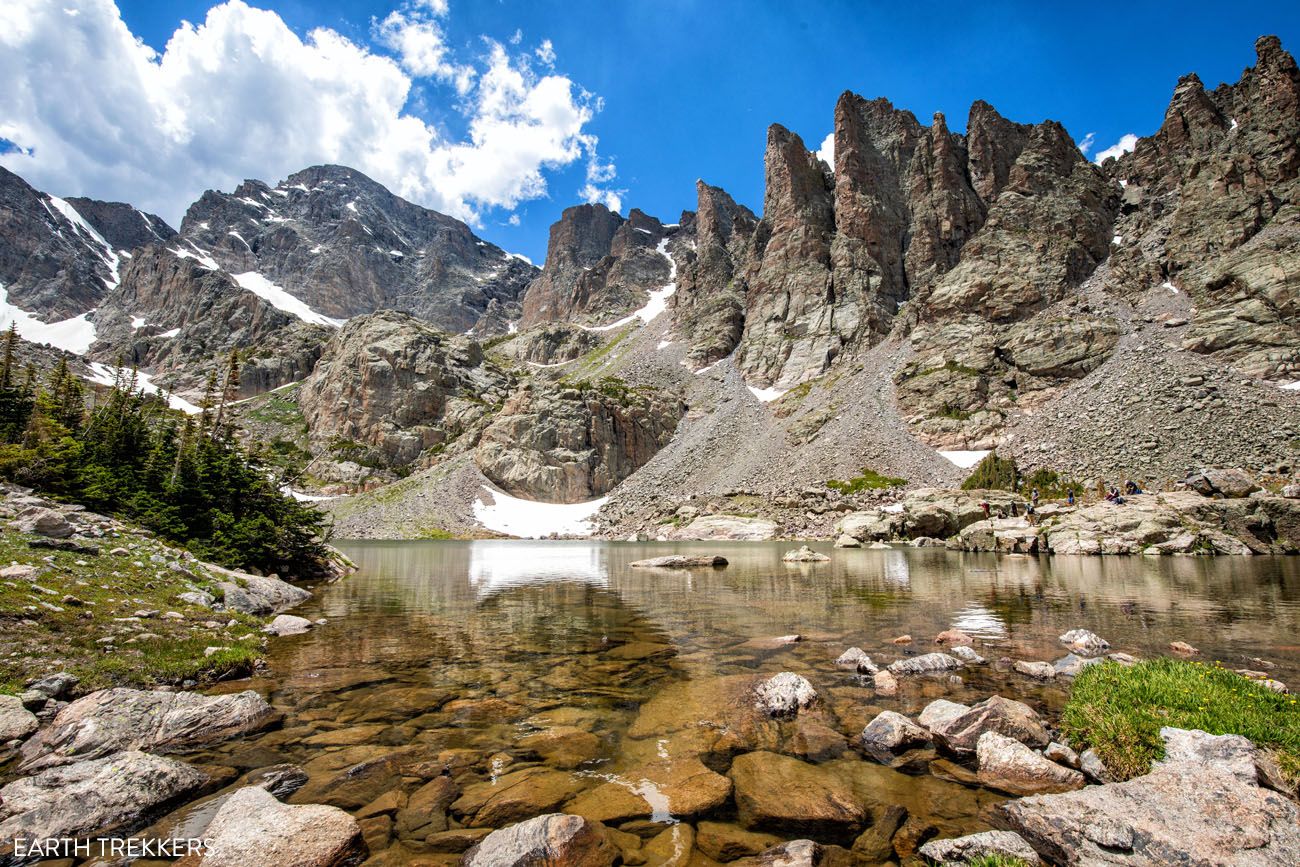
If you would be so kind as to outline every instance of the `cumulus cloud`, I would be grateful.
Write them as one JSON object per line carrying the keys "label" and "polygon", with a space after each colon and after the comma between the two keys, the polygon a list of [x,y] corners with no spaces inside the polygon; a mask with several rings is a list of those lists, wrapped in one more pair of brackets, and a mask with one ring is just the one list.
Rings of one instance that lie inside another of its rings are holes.
{"label": "cumulus cloud", "polygon": [[1107,159],[1113,157],[1119,157],[1134,150],[1139,137],[1133,133],[1123,134],[1117,143],[1099,152],[1095,155],[1094,160],[1097,164],[1101,164]]}
{"label": "cumulus cloud", "polygon": [[825,137],[815,155],[826,163],[833,172],[835,167],[834,150],[834,133],[832,132]]}
{"label": "cumulus cloud", "polygon": [[1086,156],[1093,147],[1095,143],[1095,132],[1088,132],[1081,141],[1077,142],[1078,149]]}
{"label": "cumulus cloud", "polygon": [[554,64],[556,58],[556,54],[551,40],[545,39],[535,51],[536,56],[545,65],[550,66]]}
{"label": "cumulus cloud", "polygon": [[[407,198],[477,224],[489,208],[512,209],[521,202],[547,194],[547,173],[584,160],[602,165],[589,127],[601,101],[562,74],[535,72],[531,53],[511,54],[503,45],[486,39],[483,55],[464,62],[447,46],[441,22],[448,12],[445,0],[412,2],[373,23],[374,46],[362,45],[326,27],[299,36],[276,14],[233,0],[212,7],[201,24],[184,23],[158,53],[131,34],[113,0],[73,0],[74,17],[49,0],[6,0],[0,9],[0,138],[14,145],[0,151],[0,162],[44,190],[129,201],[175,221],[205,187],[230,188],[248,176],[274,181],[308,165],[329,162],[354,166]],[[416,84],[425,103],[445,93],[449,108],[465,115],[465,135],[452,136],[412,113],[407,103]],[[614,194],[600,185],[613,177],[584,186],[582,196]]]}

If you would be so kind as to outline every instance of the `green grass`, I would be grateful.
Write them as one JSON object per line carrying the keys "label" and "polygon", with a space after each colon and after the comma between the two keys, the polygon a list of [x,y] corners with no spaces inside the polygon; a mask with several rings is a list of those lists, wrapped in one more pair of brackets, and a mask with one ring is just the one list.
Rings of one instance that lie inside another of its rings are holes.
{"label": "green grass", "polygon": [[1028,863],[1019,858],[998,854],[985,855],[979,856],[966,862],[967,867],[1029,867]]}
{"label": "green grass", "polygon": [[865,490],[873,490],[904,486],[908,483],[906,479],[885,476],[869,468],[862,468],[860,475],[848,480],[829,480],[825,483],[827,487],[846,495],[858,493]]}
{"label": "green grass", "polygon": [[456,540],[462,537],[452,532],[440,527],[429,527],[419,530],[415,538],[423,540],[434,540],[439,541]]}
{"label": "green grass", "polygon": [[296,391],[293,396],[287,397],[281,394],[271,394],[262,405],[248,414],[250,418],[257,421],[294,427],[300,427],[304,421],[298,402],[296,401]]}
{"label": "green grass", "polygon": [[1275,693],[1221,666],[1163,658],[1141,662],[1130,667],[1108,662],[1086,668],[1075,680],[1072,694],[1062,716],[1062,730],[1079,750],[1091,746],[1115,776],[1125,780],[1146,773],[1164,751],[1158,730],[1163,726],[1202,730],[1214,735],[1239,734],[1252,740],[1257,746],[1273,751],[1284,776],[1293,785],[1300,783],[1300,705],[1295,697]]}

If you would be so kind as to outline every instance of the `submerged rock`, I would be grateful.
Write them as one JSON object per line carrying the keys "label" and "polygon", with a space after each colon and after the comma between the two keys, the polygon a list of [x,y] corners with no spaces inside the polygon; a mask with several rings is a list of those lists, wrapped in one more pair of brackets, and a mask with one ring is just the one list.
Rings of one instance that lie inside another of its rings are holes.
{"label": "submerged rock", "polygon": [[805,544],[798,549],[789,551],[784,554],[782,558],[784,562],[826,562],[830,560],[830,557],[815,551]]}
{"label": "submerged rock", "polygon": [[0,863],[16,838],[38,839],[130,833],[173,804],[190,795],[209,782],[208,775],[187,764],[134,751],[128,751],[107,757],[72,763],[64,767],[51,768],[13,782],[0,789]]}
{"label": "submerged rock", "polygon": [[978,654],[971,646],[965,645],[957,645],[950,648],[951,654],[963,662],[974,665],[981,665],[986,663],[986,659]]}
{"label": "submerged rock", "polygon": [[1062,792],[1082,788],[1085,783],[1083,775],[1078,771],[1057,765],[1018,741],[992,731],[987,731],[980,736],[976,749],[979,781],[985,786],[1016,795],[1026,795],[1047,792]]}
{"label": "submerged rock", "polygon": [[1032,661],[1016,660],[1012,668],[1018,673],[1041,680],[1050,680],[1056,677],[1056,670],[1052,664],[1042,661]]}
{"label": "submerged rock", "polygon": [[919,848],[919,854],[938,867],[962,867],[979,857],[998,856],[1017,859],[1028,865],[1041,865],[1042,861],[1030,845],[1016,833],[1008,831],[988,831],[962,837],[930,841]]}
{"label": "submerged rock", "polygon": [[1071,629],[1059,637],[1060,642],[1073,652],[1085,656],[1096,656],[1102,654],[1110,648],[1109,642],[1101,638],[1091,631],[1084,629]]}
{"label": "submerged rock", "polygon": [[664,556],[634,561],[628,565],[634,568],[664,568],[675,569],[705,567],[722,567],[728,565],[728,559],[719,555],[666,555]]}
{"label": "submerged rock", "polygon": [[689,818],[718,808],[728,800],[732,790],[732,780],[707,768],[697,757],[688,757],[645,766],[636,770],[619,774],[618,778],[581,794],[565,807],[566,812],[604,823],[615,824],[634,819],[652,819],[665,822],[670,818]]}
{"label": "submerged rock", "polygon": [[891,696],[897,693],[898,685],[897,681],[893,674],[887,670],[879,670],[873,676],[873,685],[877,694],[883,696]]}
{"label": "submerged rock", "polygon": [[165,753],[197,749],[265,728],[277,718],[276,712],[254,691],[214,696],[185,692],[177,693],[116,688],[90,694],[61,709],[49,727],[23,745],[21,771],[32,771],[100,757],[122,750],[143,750]]}
{"label": "submerged rock", "polygon": [[577,815],[550,814],[536,817],[509,827],[494,831],[467,852],[462,863],[466,867],[543,867],[547,865],[563,865],[567,867],[610,867],[619,857],[619,851],[600,831],[598,826]]}
{"label": "submerged rock", "polygon": [[741,824],[748,828],[799,833],[824,833],[832,835],[856,832],[866,820],[865,807],[850,785],[824,766],[808,764],[797,759],[758,750],[735,758],[729,773],[734,783],[736,807]]}
{"label": "submerged rock", "polygon": [[368,853],[358,821],[339,808],[316,804],[293,806],[283,804],[261,787],[251,786],[237,791],[227,797],[203,834],[207,844],[203,855],[183,858],[178,867],[242,867],[254,863],[264,867],[350,867],[361,862]]}
{"label": "submerged rock", "polygon": [[755,689],[756,706],[773,716],[790,716],[802,709],[811,706],[817,699],[817,691],[806,678],[791,672],[782,672],[760,683]]}

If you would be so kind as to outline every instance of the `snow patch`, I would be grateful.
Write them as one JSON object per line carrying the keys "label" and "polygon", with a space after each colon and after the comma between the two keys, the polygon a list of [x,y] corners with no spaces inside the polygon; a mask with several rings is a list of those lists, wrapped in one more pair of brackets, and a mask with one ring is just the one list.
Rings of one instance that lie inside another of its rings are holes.
{"label": "snow patch", "polygon": [[300,502],[322,502],[334,500],[340,498],[336,496],[316,495],[308,494],[294,490],[290,485],[284,485],[280,487],[281,493],[285,494]]}
{"label": "snow patch", "polygon": [[1294,381],[1296,382],[1287,383],[1280,386],[1282,389],[1287,390],[1300,391],[1300,381]]}
{"label": "snow patch", "polygon": [[194,248],[195,252],[177,247],[178,248],[168,248],[171,252],[183,259],[194,259],[204,268],[208,270],[219,270],[218,264],[211,256],[204,253],[196,247]]}
{"label": "snow patch", "polygon": [[[160,396],[165,398],[171,408],[190,414],[201,414],[201,408],[173,394],[170,394],[152,382],[152,377],[144,372],[136,371],[136,391]],[[115,386],[121,369],[97,362],[91,362],[89,366],[92,372],[89,381],[106,386]]]}
{"label": "snow patch", "polygon": [[1121,245],[1123,242],[1123,237],[1120,235],[1114,235],[1112,241],[1113,245]]}
{"label": "snow patch", "polygon": [[592,517],[607,501],[607,497],[575,504],[547,503],[516,498],[483,486],[494,502],[490,505],[485,503],[480,495],[472,507],[475,519],[486,528],[509,535],[524,538],[540,538],[554,534],[588,536],[593,532]]}
{"label": "snow patch", "polygon": [[1172,282],[1167,281],[1161,284],[1161,288],[1165,288],[1172,294],[1178,294],[1179,291],[1176,286],[1173,285]]}
{"label": "snow patch", "polygon": [[523,254],[504,252],[503,254],[503,258],[512,259],[516,259],[524,262],[529,265],[534,265],[533,261],[527,256]]}
{"label": "snow patch", "polygon": [[358,209],[356,205],[355,201],[349,201],[346,205],[347,208],[354,213],[358,213]]}
{"label": "snow patch", "polygon": [[[721,363],[721,359],[705,366],[694,371],[694,375],[699,376],[704,374],[714,369],[717,365]],[[685,364],[685,360],[681,363]]]}
{"label": "snow patch", "polygon": [[332,318],[316,312],[305,303],[281,287],[273,283],[258,272],[245,272],[233,276],[237,283],[243,288],[262,298],[278,309],[296,316],[306,322],[337,328],[342,326],[346,320]]}
{"label": "snow patch", "polygon": [[672,340],[661,340],[657,345],[657,350],[662,350],[672,345]]}
{"label": "snow patch", "polygon": [[110,271],[111,279],[105,279],[106,289],[114,289],[120,281],[119,274],[119,258],[112,248],[99,232],[92,227],[90,223],[83,218],[70,203],[56,196],[48,195],[48,199],[58,212],[79,231],[83,233],[95,243],[91,245]]}
{"label": "snow patch", "polygon": [[144,317],[131,317],[131,325],[133,330],[137,330],[147,324],[147,319]]}
{"label": "snow patch", "polygon": [[88,319],[90,312],[68,319],[52,323],[43,322],[31,313],[9,303],[5,285],[0,283],[0,330],[7,330],[12,324],[20,337],[33,343],[50,345],[62,350],[79,355],[85,354],[96,339],[95,325]]}
{"label": "snow patch", "polygon": [[1232,117],[1229,131],[1236,131],[1239,127],[1238,121]]}
{"label": "snow patch", "polygon": [[157,337],[164,338],[171,338],[176,336],[180,334],[181,329],[178,327],[160,333]]}
{"label": "snow patch", "polygon": [[787,392],[786,390],[775,388],[775,387],[760,389],[750,386],[746,386],[749,391],[761,402],[765,403],[775,401]]}
{"label": "snow patch", "polygon": [[648,324],[666,310],[668,298],[676,292],[677,265],[667,251],[668,239],[664,238],[655,249],[668,260],[670,268],[669,282],[658,289],[650,291],[647,303],[641,308],[611,324],[595,327],[579,326],[588,331],[610,331],[629,324],[635,320],[639,320],[644,324]]}
{"label": "snow patch", "polygon": [[940,450],[938,453],[956,466],[964,469],[973,467],[989,454],[990,450]]}

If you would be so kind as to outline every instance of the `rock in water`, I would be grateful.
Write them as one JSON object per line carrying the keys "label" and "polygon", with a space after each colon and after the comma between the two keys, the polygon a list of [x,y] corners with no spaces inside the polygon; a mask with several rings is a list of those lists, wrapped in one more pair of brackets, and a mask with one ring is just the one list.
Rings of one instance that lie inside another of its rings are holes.
{"label": "rock in water", "polygon": [[853,670],[865,674],[875,674],[879,669],[861,648],[853,647],[847,650],[837,658],[835,663],[837,667]]}
{"label": "rock in water", "polygon": [[304,634],[314,627],[313,623],[308,619],[293,615],[282,614],[275,617],[270,623],[263,627],[262,631],[269,634],[282,637]]}
{"label": "rock in water", "polygon": [[1037,854],[1022,837],[1011,831],[989,831],[956,838],[934,840],[922,845],[918,851],[924,858],[940,867],[960,867],[980,857],[999,856],[1017,859],[1027,865],[1041,865],[1042,861]]}
{"label": "rock in water", "polygon": [[957,705],[932,713],[929,706],[921,716],[939,745],[950,752],[960,755],[968,755],[975,751],[983,734],[992,731],[1036,749],[1045,747],[1051,740],[1037,713],[1027,705],[995,695],[968,708]]}
{"label": "rock in water", "polygon": [[590,867],[610,867],[619,856],[619,851],[599,831],[598,826],[576,815],[549,814],[536,817],[512,826],[494,831],[467,852],[462,862],[465,867]]}
{"label": "rock in water", "polygon": [[178,862],[178,867],[244,867],[254,863],[264,867],[351,867],[363,861],[368,853],[358,821],[339,808],[317,804],[294,806],[282,804],[263,788],[252,786],[237,790],[225,800],[203,834],[208,844],[202,856],[190,856]]}
{"label": "rock in water", "polygon": [[0,745],[13,740],[24,739],[37,730],[39,723],[37,717],[25,708],[21,699],[16,696],[0,695]]}
{"label": "rock in water", "polygon": [[879,670],[873,676],[873,685],[878,695],[885,696],[891,696],[897,693],[898,685],[897,681],[893,674],[887,670]]}
{"label": "rock in water", "polygon": [[1064,864],[1126,864],[1137,865],[1206,864],[1241,866],[1300,864],[1300,808],[1283,796],[1245,781],[1216,767],[1183,762],[1126,782],[1084,788],[1077,792],[1023,798],[1006,802],[995,807],[995,824],[1016,831],[1050,862]]}
{"label": "rock in water", "polygon": [[784,562],[825,562],[830,560],[830,557],[815,551],[805,544],[798,549],[789,551],[784,554],[782,558]]}
{"label": "rock in water", "polygon": [[947,645],[952,647],[973,645],[973,639],[966,633],[958,629],[948,629],[938,634],[934,640],[936,644]]}
{"label": "rock in water", "polygon": [[921,655],[896,661],[888,666],[888,670],[895,675],[908,675],[938,673],[958,669],[962,667],[961,661],[947,654],[935,652]]}
{"label": "rock in water", "polygon": [[260,576],[209,566],[208,568],[219,576],[229,580],[217,580],[216,587],[223,593],[222,604],[229,609],[259,616],[279,613],[312,598],[310,592],[277,578],[269,576]]}
{"label": "rock in water", "polygon": [[817,698],[816,690],[806,678],[791,672],[782,672],[757,685],[755,689],[756,706],[774,716],[790,716],[811,705]]}
{"label": "rock in water", "polygon": [[974,665],[980,665],[986,663],[986,659],[978,654],[973,648],[967,645],[958,645],[950,648],[951,654],[963,662]]}
{"label": "rock in water", "polygon": [[677,569],[703,567],[722,567],[728,565],[728,561],[725,557],[718,555],[667,555],[658,557],[630,562],[632,568],[660,568]]}
{"label": "rock in water", "polygon": [[1032,661],[1016,660],[1012,668],[1017,672],[1040,680],[1050,680],[1056,678],[1056,670],[1051,663],[1040,661]]}
{"label": "rock in water", "polygon": [[930,741],[930,733],[901,714],[889,710],[880,712],[864,729],[859,736],[859,741],[867,752],[877,759],[884,761],[913,747],[924,745]]}
{"label": "rock in water", "polygon": [[735,786],[735,801],[741,824],[751,829],[767,829],[797,833],[822,833],[837,835],[858,831],[866,819],[865,807],[851,786],[825,767],[805,763],[793,758],[757,750],[735,758],[729,773]]}
{"label": "rock in water", "polygon": [[986,731],[979,739],[976,749],[979,779],[982,784],[1011,794],[1024,795],[1047,792],[1062,792],[1082,788],[1085,783],[1083,775],[1078,771],[1057,765],[1018,741],[992,731]]}
{"label": "rock in water", "polygon": [[1085,656],[1096,656],[1102,654],[1110,648],[1109,642],[1101,638],[1091,631],[1084,629],[1072,629],[1061,635],[1058,639],[1073,652]]}
{"label": "rock in water", "polygon": [[214,696],[185,692],[176,693],[115,688],[90,694],[63,708],[48,727],[23,745],[21,770],[27,772],[101,757],[121,750],[146,750],[163,753],[197,749],[265,728],[276,719],[276,712],[254,691]]}
{"label": "rock in water", "polygon": [[14,838],[35,839],[96,835],[124,835],[140,828],[158,813],[208,784],[208,776],[187,764],[134,751],[130,751],[50,769],[15,781],[0,789],[0,863],[5,863],[5,850],[11,851]]}

